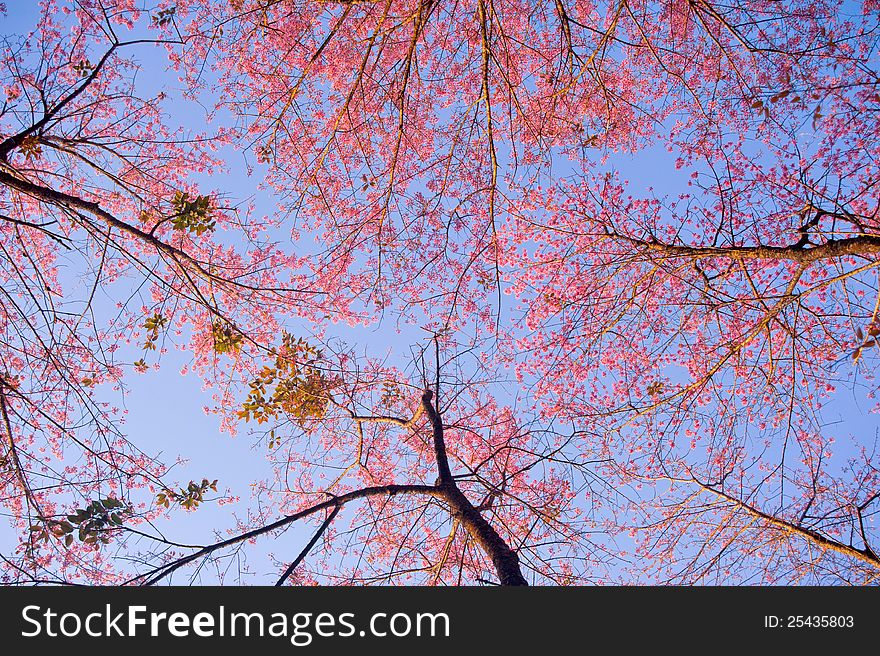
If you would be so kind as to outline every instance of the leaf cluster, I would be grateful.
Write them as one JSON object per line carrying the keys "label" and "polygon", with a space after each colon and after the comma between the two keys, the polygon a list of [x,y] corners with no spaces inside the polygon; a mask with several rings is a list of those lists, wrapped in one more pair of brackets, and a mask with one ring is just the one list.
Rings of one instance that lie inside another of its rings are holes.
{"label": "leaf cluster", "polygon": [[85,507],[78,509],[63,520],[47,519],[30,527],[31,532],[36,540],[46,542],[52,537],[63,541],[66,547],[72,546],[75,538],[87,545],[108,544],[110,540],[110,531],[123,525],[125,520],[132,512],[131,507],[118,499],[110,497],[100,500],[95,500]]}
{"label": "leaf cluster", "polygon": [[212,324],[212,334],[215,352],[219,354],[231,353],[237,351],[243,338],[242,333],[233,326],[227,323],[221,322],[216,322]]}
{"label": "leaf cluster", "polygon": [[300,421],[323,418],[329,402],[327,377],[318,365],[323,357],[322,352],[301,338],[296,338],[285,332],[282,338],[282,347],[276,355],[274,366],[264,366],[259,375],[249,384],[250,392],[237,416],[246,421],[254,420],[262,423],[283,414]]}
{"label": "leaf cluster", "polygon": [[213,231],[217,222],[212,218],[213,206],[210,197],[201,195],[191,198],[187,193],[178,191],[175,195],[172,204],[175,214],[171,220],[173,228],[180,231],[186,231],[197,236],[201,235],[205,232]]}
{"label": "leaf cluster", "polygon": [[176,13],[176,6],[172,6],[166,9],[158,11],[152,18],[153,24],[158,27],[164,27],[170,24],[173,20]]}
{"label": "leaf cluster", "polygon": [[38,159],[42,153],[42,148],[39,142],[39,137],[36,135],[27,135],[21,142],[19,148],[24,155],[26,160],[34,159]]}
{"label": "leaf cluster", "polygon": [[208,479],[202,479],[201,483],[190,482],[186,488],[179,488],[178,490],[166,489],[157,495],[156,503],[161,507],[170,508],[171,503],[175,503],[188,510],[195,510],[204,500],[204,495],[210,490],[216,492],[218,480],[208,481]]}
{"label": "leaf cluster", "polygon": [[147,339],[143,347],[148,350],[155,350],[159,332],[163,328],[167,325],[168,319],[159,313],[155,313],[152,317],[147,318],[141,327],[147,331]]}

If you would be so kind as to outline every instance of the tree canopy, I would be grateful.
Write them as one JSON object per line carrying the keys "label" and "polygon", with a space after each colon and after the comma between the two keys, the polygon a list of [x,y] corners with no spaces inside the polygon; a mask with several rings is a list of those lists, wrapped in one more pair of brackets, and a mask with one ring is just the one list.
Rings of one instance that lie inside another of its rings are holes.
{"label": "tree canopy", "polygon": [[[880,472],[874,399],[880,335],[880,125],[880,5],[875,1],[701,0],[42,0],[37,24],[5,35],[0,120],[0,497],[15,537],[4,549],[1,578],[8,583],[186,583],[204,563],[299,530],[301,551],[280,554],[268,574],[279,584],[875,583],[880,572]],[[174,522],[230,495],[208,470],[200,480],[178,480],[174,462],[155,458],[155,445],[130,439],[118,407],[133,376],[160,381],[170,348],[187,357],[186,372],[212,391],[220,428],[249,435],[272,466],[247,511],[193,545],[175,541]]]}

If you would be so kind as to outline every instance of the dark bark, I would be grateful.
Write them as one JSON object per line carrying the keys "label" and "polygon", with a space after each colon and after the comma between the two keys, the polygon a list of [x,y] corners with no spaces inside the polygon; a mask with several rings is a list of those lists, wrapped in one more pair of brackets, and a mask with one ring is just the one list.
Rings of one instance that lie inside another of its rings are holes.
{"label": "dark bark", "polygon": [[285,516],[274,522],[245,532],[233,537],[201,548],[193,553],[163,565],[131,579],[126,583],[138,583],[142,585],[152,585],[183,566],[220,549],[234,545],[284,527],[292,523],[321,511],[339,508],[351,501],[374,496],[389,496],[413,494],[443,498],[442,494],[435,486],[417,485],[387,485],[364,488],[331,498],[292,515]]}
{"label": "dark bark", "polygon": [[441,496],[448,504],[452,515],[459,520],[468,533],[480,546],[492,561],[501,584],[523,586],[528,584],[522,574],[517,555],[458,487],[452,476],[446,449],[443,422],[432,402],[433,394],[430,390],[425,390],[422,397],[422,404],[432,426],[434,446],[439,475],[437,483]]}
{"label": "dark bark", "polygon": [[[343,505],[354,500],[383,495],[417,495],[430,496],[447,505],[450,513],[461,525],[492,561],[501,585],[522,586],[529,585],[522,573],[517,555],[456,484],[451,472],[445,443],[443,422],[433,403],[433,393],[426,389],[422,396],[421,407],[430,420],[439,475],[435,485],[389,485],[364,488],[338,496],[266,525],[199,549],[191,554],[156,568],[128,582],[152,585],[183,566],[220,549],[234,545],[284,527],[291,523],[324,510],[330,511],[325,521],[302,552],[287,569],[277,584],[283,583],[304,558],[333,520]],[[409,426],[421,413],[417,412],[409,423],[392,417],[354,417],[359,421],[378,420]]]}

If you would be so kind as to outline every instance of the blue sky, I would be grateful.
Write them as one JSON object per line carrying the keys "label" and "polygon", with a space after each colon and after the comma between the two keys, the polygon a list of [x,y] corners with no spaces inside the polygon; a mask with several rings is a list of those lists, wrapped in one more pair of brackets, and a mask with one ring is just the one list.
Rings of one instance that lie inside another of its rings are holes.
{"label": "blue sky", "polygon": [[[240,497],[242,502],[221,507],[208,503],[192,513],[178,511],[172,520],[160,526],[169,538],[182,542],[205,543],[213,541],[214,532],[232,528],[231,512],[244,515],[251,506],[251,483],[269,473],[265,441],[255,445],[244,429],[234,438],[219,431],[219,418],[203,412],[202,408],[213,404],[210,393],[203,390],[201,381],[194,375],[181,376],[178,371],[190,362],[188,353],[172,348],[162,358],[162,369],[128,377],[125,383],[128,392],[121,396],[105,391],[109,399],[127,409],[125,429],[131,441],[150,453],[161,454],[167,463],[179,457],[189,461],[175,470],[171,477],[185,485],[189,480],[218,479],[220,488]],[[830,423],[828,429],[842,436],[852,434],[862,443],[870,443],[878,433],[880,418],[868,412],[873,405],[859,388],[839,392],[824,414]],[[402,335],[397,333],[397,326],[388,323],[366,328],[335,327],[335,334],[376,356],[388,353],[403,366],[410,360],[410,347],[426,337],[416,326],[406,327]],[[684,185],[685,177],[674,170],[672,157],[660,148],[614,159],[624,176],[634,181],[639,188],[652,186],[664,192]],[[257,214],[272,212],[272,198],[267,192],[255,191],[257,179],[245,177],[243,155],[229,150],[227,160],[230,172],[199,177],[198,182],[207,189],[220,188],[234,200],[255,199]],[[193,129],[202,129],[205,112],[201,106],[181,100],[175,74],[157,75],[164,63],[160,53],[147,46],[140,48],[135,56],[144,64],[139,79],[148,85],[162,84],[175,100],[171,106],[175,118],[185,117]],[[282,540],[265,539],[245,550],[258,575],[242,578],[244,583],[273,583],[272,569],[266,567],[266,552],[273,552],[280,558],[290,560],[312,531],[306,526],[292,530]],[[32,27],[38,14],[36,3],[12,0],[9,14],[0,20],[0,33],[24,34]],[[216,572],[205,571],[201,583],[215,580]],[[243,563],[233,560],[220,562],[236,570]]]}

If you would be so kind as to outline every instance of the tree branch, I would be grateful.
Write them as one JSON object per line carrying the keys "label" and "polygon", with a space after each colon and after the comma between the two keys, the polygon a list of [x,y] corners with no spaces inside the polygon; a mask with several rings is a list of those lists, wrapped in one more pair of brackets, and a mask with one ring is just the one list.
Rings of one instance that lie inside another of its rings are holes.
{"label": "tree branch", "polygon": [[202,548],[192,554],[183,557],[128,580],[125,584],[130,584],[146,578],[140,585],[148,586],[154,584],[183,566],[213,552],[254,538],[280,528],[325,509],[338,508],[353,500],[374,496],[393,496],[403,494],[419,494],[442,498],[442,494],[435,486],[417,485],[386,485],[359,489],[330,499],[266,525],[251,530]]}
{"label": "tree branch", "polygon": [[857,255],[870,255],[880,253],[880,236],[871,235],[829,240],[821,244],[807,248],[800,242],[786,246],[747,246],[707,247],[675,245],[643,240],[614,232],[607,235],[613,239],[624,241],[632,245],[671,257],[686,257],[698,259],[709,258],[725,258],[743,260],[787,260],[807,264],[822,260]]}
{"label": "tree branch", "polygon": [[834,551],[843,555],[861,560],[876,569],[880,569],[880,559],[867,545],[863,550],[851,545],[847,545],[822,535],[816,531],[766,513],[743,501],[705,484],[695,481],[701,488],[718,496],[735,505],[755,517],[785,532],[797,535],[814,543],[824,549]]}
{"label": "tree branch", "polygon": [[433,441],[439,476],[438,479],[438,485],[446,485],[452,483],[452,477],[444,440],[444,430],[442,421],[432,402],[433,397],[433,393],[430,389],[426,389],[423,393],[422,398],[422,406],[431,423],[433,431]]}
{"label": "tree branch", "polygon": [[459,488],[456,484],[450,471],[444,438],[443,423],[432,402],[433,393],[427,388],[422,395],[422,404],[431,422],[433,430],[435,455],[437,459],[439,475],[437,487],[442,493],[442,498],[449,504],[451,513],[476,541],[492,561],[502,585],[528,585],[520,570],[518,556]]}
{"label": "tree branch", "polygon": [[322,535],[330,525],[342,507],[337,504],[333,509],[312,538],[275,584],[276,587],[283,585],[285,581],[289,578],[296,568],[314,546]]}

